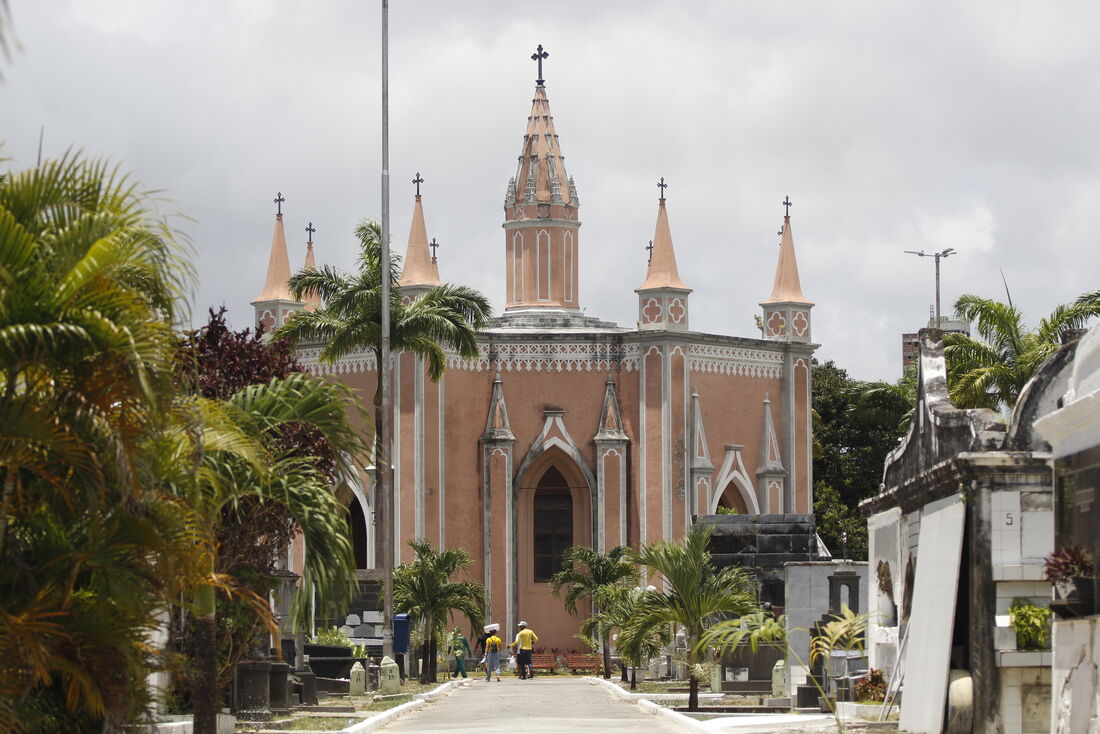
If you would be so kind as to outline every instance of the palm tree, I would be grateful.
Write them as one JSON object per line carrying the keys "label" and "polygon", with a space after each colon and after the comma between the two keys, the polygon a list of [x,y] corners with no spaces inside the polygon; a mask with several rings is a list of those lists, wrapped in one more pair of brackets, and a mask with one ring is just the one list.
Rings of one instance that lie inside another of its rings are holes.
{"label": "palm tree", "polygon": [[658,589],[644,592],[638,604],[636,616],[626,628],[630,637],[643,635],[662,626],[678,625],[684,628],[688,648],[687,661],[691,671],[689,687],[689,710],[698,711],[698,670],[701,654],[698,644],[707,626],[724,616],[741,616],[757,609],[755,582],[749,574],[739,567],[728,566],[716,571],[712,565],[708,545],[712,531],[709,526],[696,526],[679,543],[661,542],[645,546],[631,554],[633,561],[647,567],[662,578]]}
{"label": "palm tree", "polygon": [[881,380],[857,383],[847,392],[851,402],[848,408],[849,415],[856,421],[884,426],[903,434],[907,431],[915,409],[917,394],[916,365],[910,365],[905,371],[903,377],[896,382],[892,383]]}
{"label": "palm tree", "polygon": [[[667,624],[644,630],[630,627],[630,623],[636,615],[643,595],[648,591],[655,591],[656,587],[650,586],[644,589],[621,582],[596,589],[593,595],[594,613],[582,624],[580,633],[588,638],[597,636],[608,640],[611,634],[617,633],[616,648],[622,658],[633,670],[630,682],[631,690],[637,690],[637,670],[651,658],[657,656],[670,640],[670,628]],[[625,665],[622,680],[626,681]]]}
{"label": "palm tree", "polygon": [[294,614],[303,620],[313,598],[320,605],[343,600],[351,590],[355,569],[345,512],[334,496],[329,478],[318,468],[316,458],[297,455],[293,449],[276,449],[283,427],[305,424],[318,431],[334,452],[341,475],[351,472],[350,458],[365,452],[362,443],[347,416],[354,400],[345,386],[298,372],[266,383],[246,386],[224,400],[195,397],[182,400],[155,439],[163,480],[188,500],[196,513],[210,561],[206,580],[194,586],[192,608],[195,624],[196,684],[193,691],[196,732],[215,732],[217,704],[216,595],[219,590],[248,602],[275,635],[275,625],[267,600],[226,574],[218,573],[216,533],[224,517],[251,497],[283,508],[296,524],[306,547],[302,591],[295,597]]}
{"label": "palm tree", "polygon": [[190,277],[180,246],[146,191],[106,164],[69,154],[32,169],[0,175],[0,617],[0,729],[7,731],[68,730],[116,731],[145,704],[145,677],[153,663],[144,639],[156,611],[199,576],[203,550],[195,544],[195,517],[185,503],[166,493],[143,471],[147,432],[172,395],[170,345],[175,301]]}
{"label": "palm tree", "polygon": [[[369,348],[374,354],[377,368],[381,366],[381,287],[382,275],[380,226],[375,221],[362,221],[355,231],[361,247],[357,273],[346,275],[329,266],[301,271],[292,276],[290,283],[292,294],[299,299],[314,293],[322,300],[323,307],[315,311],[298,312],[274,333],[275,338],[284,338],[294,345],[304,341],[323,343],[320,357],[323,361],[334,362],[353,352]],[[443,376],[446,366],[446,349],[451,349],[467,360],[478,357],[477,332],[486,324],[491,312],[487,298],[475,289],[449,284],[437,286],[407,303],[402,301],[399,285],[401,257],[393,254],[386,268],[391,285],[390,320],[390,344],[394,351],[407,351],[425,359],[429,379],[436,382]],[[378,381],[374,398],[376,426],[380,424],[381,385]]]}
{"label": "palm tree", "polygon": [[987,408],[1011,412],[1022,389],[1041,364],[1057,350],[1065,333],[1084,327],[1089,319],[1100,314],[1100,288],[1082,295],[1073,303],[1060,305],[1033,330],[1028,330],[1019,311],[1015,306],[968,294],[960,296],[955,305],[956,314],[974,325],[979,338],[973,338],[963,334],[949,333],[944,335],[945,355],[947,360],[949,392],[952,403],[961,408]]}
{"label": "palm tree", "polygon": [[[567,589],[563,602],[568,613],[575,616],[577,601],[583,598],[593,600],[594,610],[598,611],[597,593],[602,589],[615,584],[628,583],[633,584],[637,578],[636,568],[626,559],[629,549],[625,546],[617,546],[604,554],[586,546],[571,546],[564,551],[561,558],[562,568],[550,578],[550,589],[555,596],[560,596],[562,589]],[[609,628],[599,626],[597,632],[603,655],[604,678],[610,678],[610,661]]]}
{"label": "palm tree", "polygon": [[436,680],[437,638],[445,633],[449,618],[455,612],[465,615],[474,629],[482,625],[485,602],[485,589],[480,583],[452,581],[450,577],[473,562],[470,554],[463,547],[438,551],[429,543],[412,539],[409,543],[415,554],[415,560],[394,570],[394,609],[409,614],[413,624],[418,625],[423,634],[421,653],[422,662],[420,679],[423,684]]}

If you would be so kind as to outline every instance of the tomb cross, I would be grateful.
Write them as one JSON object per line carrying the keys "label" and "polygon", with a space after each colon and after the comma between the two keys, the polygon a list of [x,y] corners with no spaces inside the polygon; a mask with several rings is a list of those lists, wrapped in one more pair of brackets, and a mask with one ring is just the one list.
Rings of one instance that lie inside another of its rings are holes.
{"label": "tomb cross", "polygon": [[789,208],[794,204],[790,201],[789,196],[786,196],[784,202],[782,204],[785,208],[785,216],[789,216]]}
{"label": "tomb cross", "polygon": [[661,178],[658,184],[657,184],[660,190],[660,199],[664,201],[664,190],[669,186],[665,182],[664,177]]}
{"label": "tomb cross", "polygon": [[412,181],[416,186],[416,195],[420,197],[420,190],[419,188],[420,184],[424,182],[424,179],[421,177],[420,172],[417,172],[416,177]]}
{"label": "tomb cross", "polygon": [[277,197],[273,200],[277,205],[277,214],[281,216],[281,205],[286,199],[282,196],[281,192],[277,192]]}
{"label": "tomb cross", "polygon": [[648,245],[644,248],[648,251],[648,263],[652,261],[653,242],[654,241],[650,240]]}
{"label": "tomb cross", "polygon": [[434,236],[429,246],[432,250],[432,257],[433,263],[436,259],[437,251],[439,244]]}
{"label": "tomb cross", "polygon": [[304,230],[308,232],[308,238],[307,243],[312,245],[312,234],[317,230],[313,226],[311,221]]}
{"label": "tomb cross", "polygon": [[543,46],[539,43],[536,53],[531,56],[531,60],[536,60],[538,65],[538,77],[535,81],[539,87],[544,85],[542,66],[542,60],[548,58],[549,54],[548,52],[544,51]]}

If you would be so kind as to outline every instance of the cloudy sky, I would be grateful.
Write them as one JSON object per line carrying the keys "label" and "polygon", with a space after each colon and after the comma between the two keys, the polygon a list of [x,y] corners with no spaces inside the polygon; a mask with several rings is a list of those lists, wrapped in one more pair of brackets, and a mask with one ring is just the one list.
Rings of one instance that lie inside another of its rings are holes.
{"label": "cloudy sky", "polygon": [[[568,171],[576,180],[581,203],[581,300],[589,315],[632,325],[656,216],[657,178],[665,176],[671,225],[682,279],[693,288],[693,329],[756,337],[752,318],[771,289],[784,196],[789,196],[803,292],[814,302],[814,336],[823,359],[832,359],[858,377],[894,379],[900,375],[900,333],[924,325],[934,296],[932,262],[902,252],[954,247],[959,253],[943,262],[943,303],[966,291],[1003,299],[1002,270],[1014,300],[1032,323],[1056,306],[1100,285],[1095,215],[1100,193],[1100,2],[789,2],[777,3],[558,0],[554,3],[393,1],[390,18],[391,155],[394,246],[405,251],[416,171],[421,172],[429,237],[438,237],[442,277],[483,289],[499,309],[503,296],[503,197],[520,149],[536,75],[530,55],[539,42],[550,52],[544,75]],[[13,167],[33,165],[43,125],[46,157],[74,148],[121,163],[147,186],[165,191],[196,251],[195,320],[223,302],[237,326],[247,326],[266,271],[277,190],[282,192],[293,267],[304,258],[305,225],[314,222],[318,259],[346,268],[354,263],[353,225],[380,212],[380,3],[361,0],[190,0],[11,0],[11,21],[22,48],[0,67],[0,139]]]}

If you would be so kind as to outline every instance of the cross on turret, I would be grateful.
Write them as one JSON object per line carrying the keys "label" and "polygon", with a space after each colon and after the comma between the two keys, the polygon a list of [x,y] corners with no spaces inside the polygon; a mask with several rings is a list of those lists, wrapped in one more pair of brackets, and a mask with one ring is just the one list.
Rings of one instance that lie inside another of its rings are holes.
{"label": "cross on turret", "polygon": [[543,46],[539,43],[536,53],[531,56],[531,59],[537,61],[538,69],[538,77],[536,80],[537,86],[543,86],[544,84],[542,65],[543,60],[549,57],[549,53],[543,50]]}
{"label": "cross on turret", "polygon": [[789,208],[794,204],[790,201],[789,196],[786,196],[784,202],[781,203],[785,208],[785,217],[789,215]]}
{"label": "cross on turret", "polygon": [[432,240],[429,244],[429,246],[432,250],[432,261],[435,262],[437,258],[437,249],[439,245],[435,237],[434,236]]}
{"label": "cross on turret", "polygon": [[305,229],[308,234],[307,244],[312,244],[312,234],[317,230],[313,226],[311,220]]}
{"label": "cross on turret", "polygon": [[277,214],[281,216],[281,204],[286,201],[281,192],[277,192],[277,197],[273,200],[277,205]]}
{"label": "cross on turret", "polygon": [[665,196],[664,195],[664,190],[669,186],[665,182],[664,177],[661,177],[657,185],[658,185],[660,192],[660,199],[664,200]]}
{"label": "cross on turret", "polygon": [[420,184],[424,182],[424,180],[421,176],[420,172],[416,172],[416,177],[411,181],[416,187],[416,195],[420,197]]}
{"label": "cross on turret", "polygon": [[648,245],[644,248],[648,251],[648,263],[652,261],[653,242],[654,241],[650,240]]}

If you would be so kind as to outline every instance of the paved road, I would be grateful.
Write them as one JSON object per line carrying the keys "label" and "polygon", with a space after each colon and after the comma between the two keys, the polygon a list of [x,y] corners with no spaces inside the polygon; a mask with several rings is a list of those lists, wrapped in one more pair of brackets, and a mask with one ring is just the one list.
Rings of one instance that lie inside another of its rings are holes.
{"label": "paved road", "polygon": [[684,734],[684,729],[665,719],[646,712],[633,703],[620,699],[608,690],[580,679],[543,677],[526,680],[510,679],[489,683],[479,679],[400,717],[379,731],[385,734],[393,732],[414,732],[418,734],[453,734],[457,732],[476,732],[480,734],[638,734]]}

